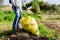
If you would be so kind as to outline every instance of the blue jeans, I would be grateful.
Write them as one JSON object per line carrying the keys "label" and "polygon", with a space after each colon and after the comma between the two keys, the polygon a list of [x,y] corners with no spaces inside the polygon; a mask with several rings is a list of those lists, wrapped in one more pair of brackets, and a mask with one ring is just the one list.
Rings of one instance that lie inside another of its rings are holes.
{"label": "blue jeans", "polygon": [[22,17],[22,8],[20,7],[16,8],[15,6],[12,6],[12,8],[15,14],[15,18],[13,24],[13,29],[19,28],[20,26],[20,20]]}

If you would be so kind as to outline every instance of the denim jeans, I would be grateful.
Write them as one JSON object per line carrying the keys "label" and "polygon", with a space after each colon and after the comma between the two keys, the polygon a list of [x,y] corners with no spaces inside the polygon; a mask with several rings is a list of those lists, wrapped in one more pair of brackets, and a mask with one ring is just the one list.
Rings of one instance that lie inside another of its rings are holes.
{"label": "denim jeans", "polygon": [[22,8],[20,7],[16,8],[15,6],[12,6],[12,8],[15,14],[15,18],[13,24],[13,29],[21,27],[20,26],[20,20],[22,17]]}

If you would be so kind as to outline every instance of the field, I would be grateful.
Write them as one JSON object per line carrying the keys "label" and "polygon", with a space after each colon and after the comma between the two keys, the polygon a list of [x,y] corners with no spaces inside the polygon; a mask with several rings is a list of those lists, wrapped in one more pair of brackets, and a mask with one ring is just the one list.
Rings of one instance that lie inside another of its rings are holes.
{"label": "field", "polygon": [[[50,40],[55,40],[56,39],[56,40],[60,40],[60,29],[59,30],[60,26],[57,26],[60,25],[59,23],[60,21],[59,20],[57,21],[55,20],[55,21],[54,20],[51,21],[50,19],[48,20],[48,19],[43,18],[42,16],[38,16],[38,14],[34,14],[34,13],[33,14],[28,14],[26,11],[23,11],[23,17],[27,17],[28,16],[34,17],[39,25],[41,27],[39,29],[40,29],[41,36],[40,37],[37,37],[31,34],[31,33],[28,33],[25,31],[24,30],[19,30],[18,32],[17,30],[12,30],[12,24],[13,24],[13,20],[15,15],[14,15],[14,12],[11,10],[2,11],[1,9],[0,14],[1,17],[0,17],[0,35],[1,37],[0,38],[4,40],[10,39],[13,40],[14,39],[16,40],[16,39],[21,39],[24,40],[25,39],[28,40],[29,39],[30,40],[31,39],[31,40],[35,40],[35,39],[38,40],[40,39],[43,40],[46,39],[47,40],[50,39]],[[57,23],[57,24],[54,24],[54,23]],[[53,33],[54,35],[52,35]],[[56,28],[58,28],[56,29]],[[22,37],[20,38],[20,37]],[[15,39],[15,38],[17,38]],[[24,38],[24,39],[23,38]]]}

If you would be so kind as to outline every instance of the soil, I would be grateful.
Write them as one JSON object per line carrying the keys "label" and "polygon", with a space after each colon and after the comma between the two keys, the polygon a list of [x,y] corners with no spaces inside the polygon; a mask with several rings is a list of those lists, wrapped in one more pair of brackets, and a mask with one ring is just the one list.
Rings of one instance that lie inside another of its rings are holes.
{"label": "soil", "polygon": [[9,40],[49,40],[49,38],[45,37],[40,37],[42,36],[38,37],[37,36],[30,34],[32,33],[27,33],[25,30],[21,29],[17,31],[19,32],[15,33],[17,34],[13,34],[9,36]]}
{"label": "soil", "polygon": [[48,21],[41,21],[41,23],[42,23],[49,28],[53,30],[55,30],[55,31],[60,33],[60,21],[58,20],[50,20]]}

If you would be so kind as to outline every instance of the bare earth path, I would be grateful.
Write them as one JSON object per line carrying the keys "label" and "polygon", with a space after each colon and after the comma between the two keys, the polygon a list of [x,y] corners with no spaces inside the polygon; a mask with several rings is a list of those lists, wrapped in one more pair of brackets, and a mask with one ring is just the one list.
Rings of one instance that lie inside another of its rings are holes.
{"label": "bare earth path", "polygon": [[54,30],[60,33],[60,20],[50,20],[46,21],[41,21],[41,23],[42,23],[49,28]]}

